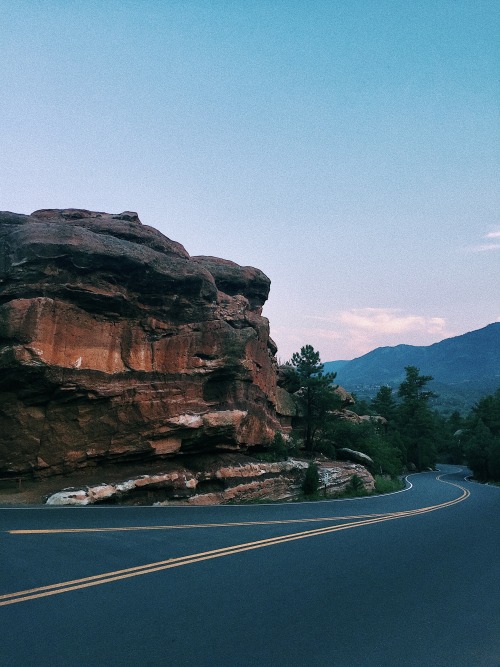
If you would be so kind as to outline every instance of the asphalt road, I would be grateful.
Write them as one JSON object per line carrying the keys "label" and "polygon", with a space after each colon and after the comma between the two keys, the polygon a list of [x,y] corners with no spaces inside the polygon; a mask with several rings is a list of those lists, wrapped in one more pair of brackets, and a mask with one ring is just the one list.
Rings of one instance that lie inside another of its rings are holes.
{"label": "asphalt road", "polygon": [[398,494],[353,500],[294,504],[206,507],[172,507],[0,508],[0,666],[5,667],[169,666],[226,667],[352,667],[500,667],[500,487],[488,487],[465,481],[461,468],[442,466],[442,472],[410,476],[411,488]]}

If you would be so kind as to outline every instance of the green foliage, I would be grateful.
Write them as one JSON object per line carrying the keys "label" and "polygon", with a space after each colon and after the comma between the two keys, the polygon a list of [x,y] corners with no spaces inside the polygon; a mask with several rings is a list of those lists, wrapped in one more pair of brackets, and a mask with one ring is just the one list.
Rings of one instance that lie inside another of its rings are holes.
{"label": "green foliage", "polygon": [[483,397],[472,409],[472,417],[476,417],[481,420],[490,431],[494,437],[500,436],[500,387],[494,394]]}
{"label": "green foliage", "polygon": [[316,445],[321,433],[332,418],[332,411],[341,406],[341,399],[335,392],[333,383],[336,373],[323,373],[323,365],[318,354],[310,344],[301,348],[300,353],[293,353],[289,366],[295,371],[296,383],[300,388],[295,394],[299,402],[301,417],[301,431],[305,450],[311,453],[315,450]]}
{"label": "green foliage", "polygon": [[336,460],[337,453],[335,445],[332,441],[322,436],[318,441],[316,445],[316,450],[328,458],[332,460]]}
{"label": "green foliage", "polygon": [[469,432],[465,447],[465,453],[469,466],[477,478],[482,481],[486,481],[489,476],[489,459],[491,451],[494,446],[494,438],[490,430],[480,418]]}
{"label": "green foliage", "polygon": [[464,419],[458,412],[452,413],[436,431],[436,436],[439,446],[439,456],[442,461],[451,463],[462,464],[466,462],[472,470],[476,478],[483,481],[492,480],[500,480],[500,388],[496,393],[481,398]]}
{"label": "green foliage", "polygon": [[382,386],[371,402],[371,408],[375,415],[379,415],[386,419],[389,422],[393,422],[396,418],[398,406],[393,396],[393,389],[388,386]]}
{"label": "green foliage", "polygon": [[352,395],[355,400],[355,404],[350,406],[350,410],[355,413],[359,415],[365,415],[378,414],[373,411],[370,403],[364,399],[358,399],[353,393]]}
{"label": "green foliage", "polygon": [[345,498],[349,498],[360,497],[370,495],[370,493],[365,487],[362,480],[357,475],[353,475],[344,490],[339,497]]}
{"label": "green foliage", "polygon": [[349,490],[351,490],[358,493],[365,488],[362,480],[360,479],[358,475],[353,475],[350,481],[348,486]]}
{"label": "green foliage", "polygon": [[398,391],[398,396],[402,399],[397,411],[397,423],[401,438],[402,451],[406,464],[414,464],[418,470],[422,470],[435,467],[437,452],[436,442],[437,418],[435,414],[430,408],[428,404],[429,399],[435,396],[434,392],[427,390],[426,385],[432,380],[432,376],[421,376],[418,368],[414,366],[405,367],[406,378],[401,384]]}
{"label": "green foliage", "polygon": [[496,393],[482,398],[474,407],[466,420],[462,436],[464,454],[468,464],[477,479],[484,481],[500,481],[500,388]]}
{"label": "green foliage", "polygon": [[335,374],[324,374],[319,355],[309,344],[293,355],[288,366],[287,388],[294,390],[299,402],[301,416],[298,428],[304,449],[309,453],[318,451],[333,459],[338,448],[347,448],[367,454],[373,461],[372,472],[381,474],[379,484],[386,489],[388,482],[386,476],[395,479],[405,467],[415,466],[417,470],[433,469],[437,460],[459,464],[466,461],[477,478],[483,480],[500,480],[500,388],[495,394],[481,398],[465,420],[456,409],[447,417],[430,408],[436,394],[427,387],[433,378],[429,375],[421,375],[417,366],[406,366],[406,375],[395,396],[391,387],[383,385],[369,404],[362,399],[355,408],[358,413],[382,416],[385,421],[364,421],[358,424],[339,418],[337,411],[341,406],[341,399],[334,391]]}
{"label": "green foliage", "polygon": [[281,432],[276,432],[271,446],[271,452],[276,458],[276,460],[286,460],[288,457],[288,449],[287,444]]}
{"label": "green foliage", "polygon": [[[374,463],[372,471],[392,475],[398,475],[402,469],[401,451],[394,443],[393,432],[388,433],[384,426],[371,421],[366,421],[359,424],[350,422],[341,418],[332,423],[328,432],[328,437],[332,448],[347,448],[361,452],[371,457]],[[324,445],[320,444],[317,448],[327,455]]]}
{"label": "green foliage", "polygon": [[419,404],[427,401],[431,398],[436,397],[436,395],[433,391],[425,390],[424,389],[429,382],[433,380],[433,376],[421,376],[419,368],[415,366],[405,366],[406,378],[401,384],[398,391],[398,395],[402,398],[404,403],[412,405],[413,404]]}
{"label": "green foliage", "polygon": [[380,475],[375,475],[375,492],[380,494],[391,493],[398,491],[403,489],[405,485],[401,479],[397,477],[388,477]]}
{"label": "green foliage", "polygon": [[302,486],[302,490],[305,496],[313,496],[318,493],[319,485],[319,476],[318,467],[316,463],[310,462],[306,471],[305,477]]}
{"label": "green foliage", "polygon": [[496,438],[492,444],[489,450],[488,455],[488,471],[490,480],[500,482],[500,439]]}
{"label": "green foliage", "polygon": [[252,455],[259,460],[269,462],[287,461],[289,455],[294,452],[294,442],[287,442],[281,432],[276,432],[270,447],[267,451],[255,453]]}
{"label": "green foliage", "polygon": [[331,423],[328,433],[329,439],[335,444],[337,448],[347,448],[365,453],[369,455],[367,451],[367,441],[373,433],[373,427],[367,422],[359,424],[343,419],[339,419]]}

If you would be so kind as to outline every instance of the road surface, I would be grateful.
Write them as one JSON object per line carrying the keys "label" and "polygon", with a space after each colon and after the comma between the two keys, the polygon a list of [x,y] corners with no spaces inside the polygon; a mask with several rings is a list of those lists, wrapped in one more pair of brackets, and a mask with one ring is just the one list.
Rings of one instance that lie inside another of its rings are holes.
{"label": "road surface", "polygon": [[464,480],[465,470],[443,465],[440,472],[410,475],[411,488],[396,494],[352,500],[289,504],[207,507],[124,507],[108,506],[77,508],[34,507],[0,508],[0,664],[4,667],[171,666],[262,667],[500,667],[500,487],[488,487]]}

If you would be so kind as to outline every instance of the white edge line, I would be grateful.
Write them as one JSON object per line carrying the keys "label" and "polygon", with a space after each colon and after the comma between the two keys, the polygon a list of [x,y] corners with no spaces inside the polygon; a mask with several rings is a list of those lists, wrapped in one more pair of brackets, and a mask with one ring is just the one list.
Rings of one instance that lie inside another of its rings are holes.
{"label": "white edge line", "polygon": [[[208,509],[216,507],[232,507],[236,508],[249,507],[264,507],[281,505],[288,506],[293,506],[305,504],[311,504],[338,503],[342,502],[366,500],[385,497],[405,492],[410,490],[414,487],[406,475],[403,479],[407,485],[406,488],[394,492],[377,494],[350,498],[334,498],[322,500],[300,501],[292,501],[261,503],[222,504],[204,505],[155,505],[111,505],[99,504],[77,505],[30,505],[9,507],[0,505],[0,511],[7,510],[49,510],[47,511],[62,510],[98,509],[119,510],[124,508],[131,509],[157,509],[159,510],[169,508],[180,509],[191,508]],[[412,473],[412,475],[419,474],[426,474],[424,473]],[[425,471],[428,472],[437,472],[435,471]]]}
{"label": "white edge line", "polygon": [[[115,505],[117,506],[96,504],[76,506],[66,505],[57,506],[39,505],[29,505],[18,507],[0,506],[0,511],[7,510],[44,510],[48,511],[63,510],[72,510],[91,509],[106,510],[137,509],[152,509],[163,510],[167,508],[172,509],[183,509],[187,508],[208,509],[213,509],[214,507],[235,508],[264,507],[280,505],[292,506],[306,504],[342,503],[340,502],[369,500],[377,498],[381,498],[409,491],[414,487],[409,480],[411,476],[435,473],[441,472],[439,470],[410,473],[403,478],[408,486],[404,489],[397,491],[384,494],[379,494],[350,498],[345,498],[308,501],[302,501],[259,503],[244,503],[232,505],[217,504],[215,505],[176,505],[174,504],[166,506],[144,505]],[[443,476],[464,472],[463,467],[458,470],[446,473],[440,473]],[[466,476],[463,480],[471,481]]]}

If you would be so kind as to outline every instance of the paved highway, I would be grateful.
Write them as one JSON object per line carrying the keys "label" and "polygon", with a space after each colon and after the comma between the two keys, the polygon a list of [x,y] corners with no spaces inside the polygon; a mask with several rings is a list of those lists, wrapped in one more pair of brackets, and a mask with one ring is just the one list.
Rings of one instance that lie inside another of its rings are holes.
{"label": "paved highway", "polygon": [[308,667],[500,667],[500,487],[483,486],[464,480],[465,470],[443,465],[440,472],[410,476],[411,488],[396,494],[355,500],[292,504],[209,507],[172,507],[0,508],[0,618],[2,667],[172,666],[223,667]]}

